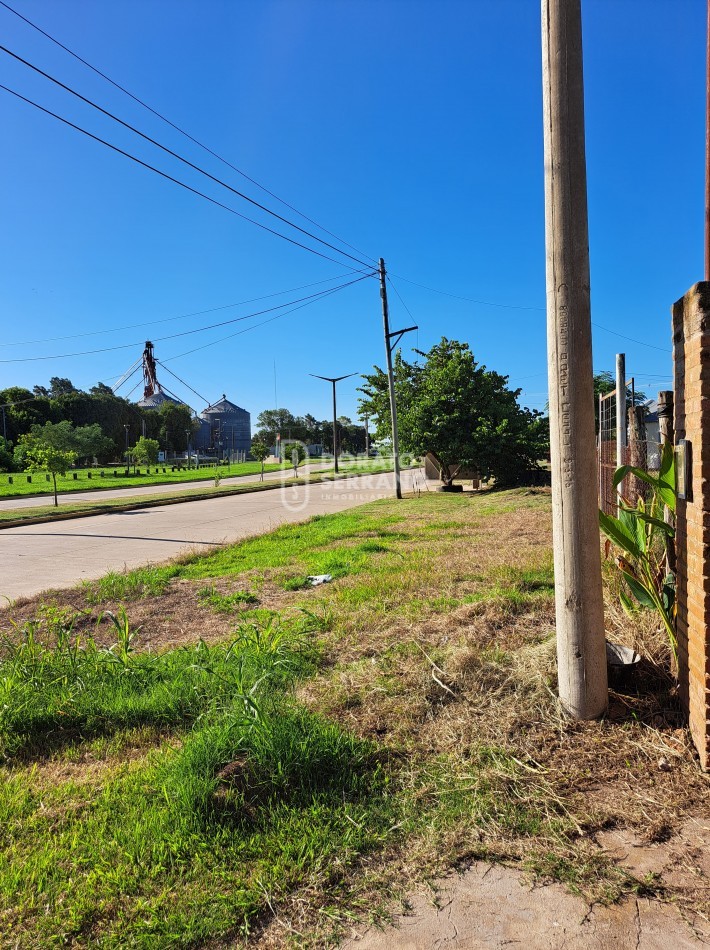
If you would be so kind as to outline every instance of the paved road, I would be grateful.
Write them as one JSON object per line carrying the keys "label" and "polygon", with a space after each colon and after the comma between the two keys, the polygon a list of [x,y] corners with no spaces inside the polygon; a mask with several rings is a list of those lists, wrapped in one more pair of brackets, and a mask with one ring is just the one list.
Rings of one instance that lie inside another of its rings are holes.
{"label": "paved road", "polygon": [[[69,504],[83,502],[100,502],[106,499],[125,498],[129,499],[141,496],[151,496],[163,494],[177,494],[198,489],[209,489],[213,482],[209,479],[158,485],[147,485],[131,487],[107,489],[94,489],[82,491],[59,493],[59,504]],[[35,496],[0,500],[0,510],[11,510],[52,505],[54,499],[50,493],[42,496]],[[260,481],[259,473],[254,475],[223,477],[220,481],[220,487]],[[292,468],[285,472],[279,471],[265,472],[264,481],[270,481],[293,477]],[[309,471],[327,471],[327,465],[313,465],[299,467],[299,476]]]}
{"label": "paved road", "polygon": [[[108,571],[163,561],[187,551],[204,549],[268,531],[282,523],[304,520],[314,515],[340,511],[378,498],[393,496],[393,477],[389,474],[361,476],[343,480],[191,502],[9,529],[0,531],[0,599],[32,595],[50,587],[59,588],[74,585],[82,580],[98,578]],[[403,472],[403,490],[412,490],[414,478],[423,487],[423,475],[419,472]]]}

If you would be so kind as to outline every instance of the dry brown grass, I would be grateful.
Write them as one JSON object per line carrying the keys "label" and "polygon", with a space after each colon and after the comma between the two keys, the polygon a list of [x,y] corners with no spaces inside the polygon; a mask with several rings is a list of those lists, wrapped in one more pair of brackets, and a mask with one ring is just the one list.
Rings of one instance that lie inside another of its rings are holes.
{"label": "dry brown grass", "polygon": [[[386,550],[373,553],[366,569],[321,587],[290,592],[283,589],[284,570],[253,572],[209,581],[223,595],[241,589],[256,591],[260,608],[288,613],[304,608],[325,619],[319,637],[323,661],[317,674],[298,688],[298,699],[378,746],[393,775],[393,788],[406,802],[401,823],[376,850],[345,869],[322,869],[278,905],[254,943],[267,948],[291,942],[322,945],[354,915],[362,919],[383,912],[418,882],[479,857],[504,861],[545,879],[561,879],[593,900],[612,900],[632,888],[677,903],[691,913],[710,915],[707,862],[699,861],[691,823],[710,824],[710,782],[700,770],[685,725],[670,668],[670,652],[651,613],[640,614],[632,623],[618,607],[612,574],[607,574],[607,638],[635,647],[644,658],[634,679],[611,690],[608,716],[594,723],[571,722],[562,717],[555,694],[554,602],[549,583],[551,555],[549,496],[545,489],[443,500],[438,511],[431,500],[407,502],[402,523],[374,535]],[[133,625],[142,627],[138,643],[158,648],[227,637],[241,614],[217,614],[199,600],[206,581],[173,580],[163,594],[127,605]],[[617,855],[619,835],[633,841],[637,858],[644,848],[666,847],[667,863],[650,877]],[[37,614],[38,598],[0,614],[4,630]],[[77,620],[77,630],[92,628],[100,611],[93,608]],[[76,606],[76,591],[53,595],[56,607]]]}

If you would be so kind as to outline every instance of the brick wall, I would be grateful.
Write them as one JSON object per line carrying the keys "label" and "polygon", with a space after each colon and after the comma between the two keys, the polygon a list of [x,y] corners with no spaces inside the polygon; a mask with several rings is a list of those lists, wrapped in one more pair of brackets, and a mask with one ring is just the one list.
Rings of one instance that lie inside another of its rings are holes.
{"label": "brick wall", "polygon": [[681,438],[690,441],[691,491],[687,500],[678,500],[676,525],[677,573],[677,629],[679,652],[679,678],[682,700],[688,712],[690,729],[704,769],[710,766],[710,563],[708,555],[710,551],[710,281],[695,284],[672,308],[674,379],[674,437],[676,445]]}

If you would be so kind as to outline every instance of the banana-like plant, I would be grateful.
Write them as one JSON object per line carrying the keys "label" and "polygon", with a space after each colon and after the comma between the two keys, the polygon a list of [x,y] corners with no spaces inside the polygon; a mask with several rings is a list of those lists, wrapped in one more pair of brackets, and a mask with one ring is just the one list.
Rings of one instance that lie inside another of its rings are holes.
{"label": "banana-like plant", "polygon": [[617,549],[616,563],[621,573],[624,586],[620,593],[621,605],[630,616],[640,607],[656,609],[666,630],[674,657],[677,662],[677,643],[675,627],[675,576],[669,568],[673,561],[669,555],[674,543],[675,533],[673,525],[664,520],[664,507],[675,513],[676,506],[676,480],[673,446],[664,444],[658,475],[653,475],[638,468],[627,465],[619,467],[614,474],[613,483],[615,489],[628,474],[651,486],[648,499],[639,498],[635,507],[622,498],[617,517],[599,512],[600,527],[607,539],[607,557],[612,545]]}

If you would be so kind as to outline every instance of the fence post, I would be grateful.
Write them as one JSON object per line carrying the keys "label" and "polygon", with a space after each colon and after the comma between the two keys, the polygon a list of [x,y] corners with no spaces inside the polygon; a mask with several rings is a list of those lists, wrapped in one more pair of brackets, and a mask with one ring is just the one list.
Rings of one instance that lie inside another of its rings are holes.
{"label": "fence post", "polygon": [[657,403],[658,407],[657,411],[659,426],[659,436],[660,444],[673,443],[673,420],[674,406],[673,391],[659,391]]}
{"label": "fence post", "polygon": [[[648,464],[646,434],[646,429],[644,417],[644,407],[631,405],[628,410],[628,464],[644,471],[648,471]],[[635,505],[640,497],[645,499],[647,495],[647,487],[645,483],[634,475],[629,475],[627,479],[627,486],[626,497],[630,504]]]}
{"label": "fence post", "polygon": [[[616,354],[616,468],[626,464],[625,451],[627,445],[626,426],[626,385],[625,354]],[[624,494],[624,479],[617,485],[617,493],[619,502]]]}
{"label": "fence post", "polygon": [[689,716],[690,731],[704,769],[710,765],[710,570],[707,553],[710,548],[710,282],[696,283],[673,307],[674,431],[676,443],[686,439],[686,466],[689,474],[687,491],[680,491],[676,507],[676,629],[678,644],[678,672],[680,695]]}

